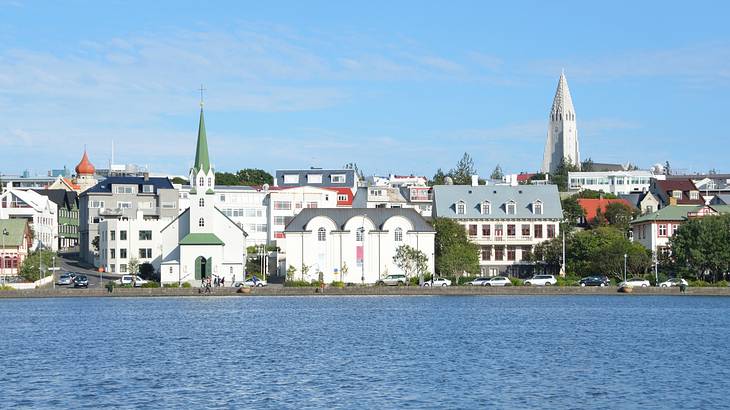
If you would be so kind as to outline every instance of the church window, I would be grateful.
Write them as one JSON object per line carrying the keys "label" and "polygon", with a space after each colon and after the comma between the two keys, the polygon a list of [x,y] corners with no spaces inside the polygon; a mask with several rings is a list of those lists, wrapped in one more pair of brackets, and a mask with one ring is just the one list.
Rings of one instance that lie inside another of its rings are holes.
{"label": "church window", "polygon": [[319,228],[318,231],[318,241],[322,242],[326,241],[326,232],[325,228]]}
{"label": "church window", "polygon": [[204,182],[205,182],[203,177],[200,177],[198,183],[199,181],[199,186],[202,186],[200,187],[204,186]]}
{"label": "church window", "polygon": [[212,186],[212,178],[209,177],[208,180],[208,186]]}
{"label": "church window", "polygon": [[203,207],[205,206],[205,202],[204,198],[200,198],[199,201],[199,207]]}
{"label": "church window", "polygon": [[203,219],[202,217],[200,218],[198,223],[199,227],[204,227],[205,225],[204,217]]}
{"label": "church window", "polygon": [[402,228],[399,227],[395,229],[395,238],[394,238],[396,242],[402,242],[403,240],[403,232]]}

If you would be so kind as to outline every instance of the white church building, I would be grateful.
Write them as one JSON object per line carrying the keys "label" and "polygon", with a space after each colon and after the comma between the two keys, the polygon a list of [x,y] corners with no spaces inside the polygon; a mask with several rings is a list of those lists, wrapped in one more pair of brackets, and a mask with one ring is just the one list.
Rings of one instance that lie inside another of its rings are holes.
{"label": "white church building", "polygon": [[215,205],[215,172],[210,163],[202,104],[201,108],[195,161],[190,171],[189,207],[161,229],[162,260],[160,270],[162,283],[178,283],[189,282],[194,285],[199,285],[204,278],[225,278],[226,283],[232,283],[236,280],[242,280],[244,275],[246,246],[246,232]]}
{"label": "white church building", "polygon": [[576,116],[569,88],[564,73],[561,73],[558,85],[550,113],[549,125],[542,168],[542,173],[550,173],[556,170],[562,159],[570,160],[573,165],[577,165],[580,169],[580,157]]}

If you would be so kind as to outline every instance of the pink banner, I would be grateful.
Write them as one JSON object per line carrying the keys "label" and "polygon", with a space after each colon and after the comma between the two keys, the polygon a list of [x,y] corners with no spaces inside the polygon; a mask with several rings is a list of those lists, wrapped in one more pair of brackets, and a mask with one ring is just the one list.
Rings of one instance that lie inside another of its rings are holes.
{"label": "pink banner", "polygon": [[364,257],[364,247],[361,245],[356,247],[356,260],[359,262],[363,261]]}

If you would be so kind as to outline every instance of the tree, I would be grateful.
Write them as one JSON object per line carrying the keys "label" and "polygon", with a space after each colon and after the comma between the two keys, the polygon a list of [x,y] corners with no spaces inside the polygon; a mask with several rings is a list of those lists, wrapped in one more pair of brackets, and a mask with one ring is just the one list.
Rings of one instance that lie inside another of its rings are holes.
{"label": "tree", "polygon": [[305,277],[308,277],[308,273],[311,267],[309,265],[303,264],[302,265],[301,269],[302,271],[302,281],[306,280]]}
{"label": "tree", "polygon": [[396,253],[393,257],[393,262],[403,271],[407,278],[410,278],[413,274],[418,274],[421,284],[423,281],[423,275],[427,273],[428,265],[428,257],[421,251],[408,245],[401,245],[396,249]]}
{"label": "tree", "polygon": [[578,196],[575,195],[568,197],[561,200],[561,203],[563,211],[563,216],[566,222],[568,228],[572,228],[576,226],[581,219],[585,217],[585,211],[579,204],[577,200]]}
{"label": "tree", "polygon": [[438,168],[432,179],[430,183],[431,186],[436,185],[444,185],[445,183],[445,179],[447,175],[443,172],[441,168]]}
{"label": "tree", "polygon": [[187,185],[189,184],[189,181],[186,179],[179,177],[174,177],[171,182],[174,184]]}
{"label": "tree", "polygon": [[19,275],[24,278],[30,281],[36,281],[43,277],[51,275],[53,273],[47,269],[52,267],[53,262],[54,252],[45,250],[36,250],[38,251],[31,252],[23,261],[19,268]]}
{"label": "tree", "polygon": [[615,195],[610,193],[605,193],[602,191],[598,191],[587,189],[579,191],[576,197],[584,199],[597,199],[601,198],[608,199],[615,199],[619,198]]}
{"label": "tree", "polygon": [[594,171],[594,163],[590,157],[589,158],[581,163],[581,171],[586,172],[590,172]]}
{"label": "tree", "polygon": [[159,275],[156,274],[154,266],[150,263],[146,262],[139,265],[139,275],[142,279],[155,281],[158,282],[160,281]]}
{"label": "tree", "polygon": [[455,185],[471,185],[471,176],[477,174],[476,168],[475,168],[473,160],[469,154],[465,152],[462,158],[457,164],[455,168],[449,171],[449,176],[451,176]]}
{"label": "tree", "polygon": [[446,218],[437,218],[433,220],[433,225],[436,231],[435,242],[435,247],[436,269],[441,275],[454,275],[457,279],[465,272],[472,273],[479,272],[478,247],[467,239],[465,228],[456,221]]}
{"label": "tree", "polygon": [[501,180],[504,176],[504,174],[499,164],[497,164],[495,168],[492,172],[490,176],[491,179],[496,180]]}
{"label": "tree", "polygon": [[560,192],[568,192],[568,173],[578,171],[578,167],[572,163],[571,159],[566,157],[562,159],[553,173],[551,173],[551,179],[553,183],[557,185]]}
{"label": "tree", "polygon": [[139,274],[139,270],[140,266],[139,261],[135,258],[133,258],[129,260],[128,265],[128,272],[133,275],[135,275]]}
{"label": "tree", "polygon": [[670,240],[670,246],[672,250],[672,258],[678,268],[682,269],[685,273],[698,278],[710,279],[714,281],[723,279],[730,270],[730,214],[720,216],[707,216],[696,219],[691,219],[681,225]]}
{"label": "tree", "polygon": [[100,239],[98,235],[97,236],[96,235],[92,241],[92,245],[94,249],[94,250],[98,251],[99,249],[99,243]]}
{"label": "tree", "polygon": [[293,281],[295,275],[297,270],[293,265],[289,265],[286,272],[287,281]]}
{"label": "tree", "polygon": [[612,202],[607,205],[603,215],[608,223],[623,232],[628,232],[630,222],[636,215],[639,209],[632,209],[628,204],[617,202]]}
{"label": "tree", "polygon": [[254,169],[248,168],[237,171],[236,176],[240,185],[251,186],[260,186],[266,184],[273,185],[273,176],[267,172],[261,169]]}
{"label": "tree", "polygon": [[238,180],[237,175],[227,172],[216,172],[215,175],[216,180],[216,184],[222,186],[236,186],[241,185]]}
{"label": "tree", "polygon": [[349,271],[349,269],[345,261],[343,263],[340,269],[340,278],[343,283],[344,281],[344,279],[347,274]]}

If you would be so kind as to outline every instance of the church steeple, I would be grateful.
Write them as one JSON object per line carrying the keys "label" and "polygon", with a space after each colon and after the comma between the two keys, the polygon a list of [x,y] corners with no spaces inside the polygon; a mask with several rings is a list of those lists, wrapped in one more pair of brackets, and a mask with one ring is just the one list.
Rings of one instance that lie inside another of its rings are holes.
{"label": "church steeple", "polygon": [[561,73],[550,112],[549,119],[548,133],[545,148],[542,168],[542,172],[547,173],[555,171],[563,159],[568,160],[574,165],[580,167],[580,158],[578,138],[576,119],[576,115],[566,77],[562,71]]}
{"label": "church steeple", "polygon": [[203,107],[201,102],[200,116],[195,161],[193,167],[194,174],[201,170],[206,174],[211,170],[210,164],[206,132],[205,128]]}

